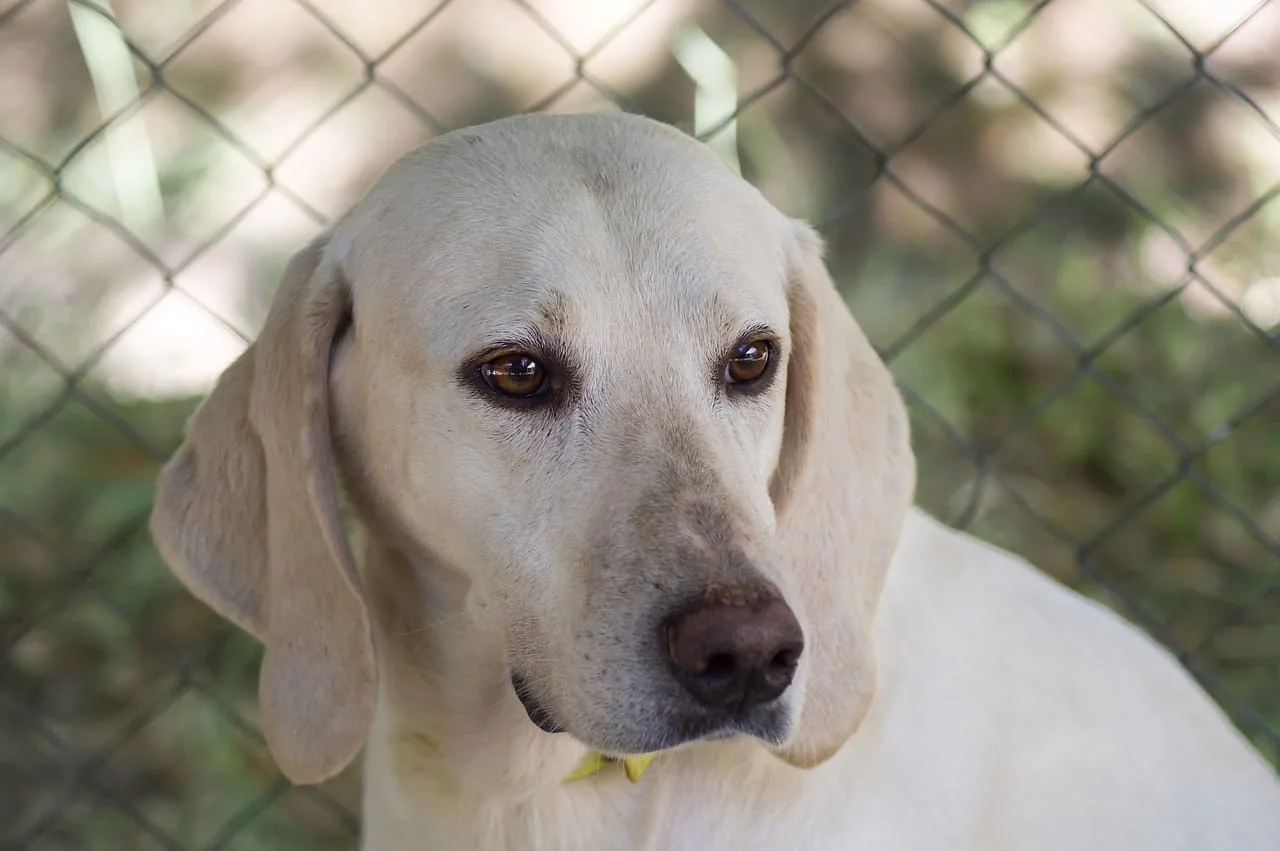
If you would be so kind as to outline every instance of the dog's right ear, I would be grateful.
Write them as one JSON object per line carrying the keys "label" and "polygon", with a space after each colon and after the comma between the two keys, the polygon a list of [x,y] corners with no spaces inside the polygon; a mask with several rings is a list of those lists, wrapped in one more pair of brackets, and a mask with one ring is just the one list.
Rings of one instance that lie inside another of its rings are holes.
{"label": "dog's right ear", "polygon": [[361,748],[373,714],[376,686],[374,652],[363,586],[343,530],[337,497],[330,431],[329,376],[331,350],[350,322],[351,294],[336,265],[323,263],[324,238],[298,253],[288,265],[259,339],[226,370],[190,421],[185,442],[161,471],[150,532],[167,564],[194,595],[265,643],[265,654],[260,673],[259,695],[267,743],[285,775],[298,784],[319,782],[343,769]]}

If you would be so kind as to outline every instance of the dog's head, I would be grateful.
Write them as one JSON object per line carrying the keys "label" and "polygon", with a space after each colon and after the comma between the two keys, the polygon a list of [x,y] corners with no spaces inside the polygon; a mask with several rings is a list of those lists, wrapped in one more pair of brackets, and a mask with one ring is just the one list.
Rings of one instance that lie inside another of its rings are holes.
{"label": "dog's head", "polygon": [[864,716],[875,681],[871,631],[877,599],[912,494],[914,470],[904,412],[893,382],[837,294],[822,263],[820,241],[807,227],[784,217],[698,143],[671,129],[634,116],[518,117],[442,137],[395,164],[351,215],[291,261],[259,339],[222,377],[161,477],[152,529],[166,560],[195,593],[266,643],[260,694],[268,741],[283,770],[298,782],[317,781],[346,765],[364,740],[374,705],[378,678],[368,593],[341,526],[336,480],[344,481],[372,538],[431,580],[412,587],[448,588],[471,618],[499,637],[510,685],[535,723],[609,753],[647,752],[702,738],[753,734],[795,765],[816,765],[838,749]]}

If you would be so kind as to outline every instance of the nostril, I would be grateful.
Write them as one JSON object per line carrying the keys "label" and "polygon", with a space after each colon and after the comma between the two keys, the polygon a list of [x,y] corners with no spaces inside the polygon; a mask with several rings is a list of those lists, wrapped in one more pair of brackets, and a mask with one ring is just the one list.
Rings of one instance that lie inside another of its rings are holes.
{"label": "nostril", "polygon": [[800,649],[796,647],[788,647],[780,650],[774,655],[767,666],[770,673],[781,674],[788,674],[794,671],[799,659]]}
{"label": "nostril", "polygon": [[712,679],[728,679],[736,675],[737,663],[733,656],[727,653],[715,653],[708,658],[704,669],[699,675]]}

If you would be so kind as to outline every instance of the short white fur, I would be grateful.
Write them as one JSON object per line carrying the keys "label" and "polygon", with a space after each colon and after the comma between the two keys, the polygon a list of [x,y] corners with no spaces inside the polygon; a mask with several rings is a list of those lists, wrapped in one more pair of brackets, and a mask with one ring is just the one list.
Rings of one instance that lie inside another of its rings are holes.
{"label": "short white fur", "polygon": [[[164,558],[191,590],[267,645],[260,686],[266,736],[281,769],[296,782],[318,782],[343,769],[363,747],[365,851],[812,849],[818,851],[1259,851],[1280,849],[1280,781],[1168,653],[1112,613],[1045,578],[1022,560],[941,525],[911,505],[916,474],[903,405],[890,377],[830,283],[815,234],[783,216],[693,139],[644,118],[603,115],[518,117],[447,135],[404,157],[353,211],[290,263],[260,338],[222,377],[161,477],[151,529]],[[683,591],[749,574],[778,588],[807,636],[781,742],[746,737],[686,743],[660,754],[637,785],[614,772],[563,784],[588,749],[618,749],[675,735],[659,704],[668,686],[650,657],[654,615]],[[563,342],[577,382],[554,409],[512,410],[487,399],[464,367],[485,346],[532,332]],[[729,399],[715,385],[714,361],[743,327],[774,330],[781,362],[773,386],[751,399]],[[531,724],[510,683],[518,668],[569,732],[549,735]],[[339,512],[339,493],[352,502],[362,543],[356,559]]]}

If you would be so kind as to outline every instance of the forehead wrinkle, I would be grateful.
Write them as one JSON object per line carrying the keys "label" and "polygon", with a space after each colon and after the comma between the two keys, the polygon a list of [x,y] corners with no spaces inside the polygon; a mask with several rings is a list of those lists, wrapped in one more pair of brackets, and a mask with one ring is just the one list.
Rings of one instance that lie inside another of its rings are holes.
{"label": "forehead wrinkle", "polygon": [[542,341],[559,345],[569,344],[571,338],[572,316],[570,301],[562,291],[553,287],[544,287],[526,279],[512,286],[496,287],[489,293],[480,292],[479,298],[488,302],[487,309],[477,316],[471,332],[477,336],[473,344],[535,342]]}
{"label": "forehead wrinkle", "polygon": [[[432,335],[454,353],[534,326],[580,351],[605,351],[644,333],[688,354],[731,342],[746,324],[785,324],[785,309],[760,291],[773,285],[761,261],[772,253],[771,235],[755,215],[731,224],[715,214],[717,206],[691,186],[666,179],[647,180],[632,170],[609,168],[607,185],[559,162],[549,184],[526,188],[519,173],[504,176],[513,182],[503,193],[481,194],[455,187],[449,216],[440,208],[431,216],[438,229],[418,262],[433,289],[450,304],[444,315],[455,317],[451,326],[433,323]],[[513,192],[529,203],[510,203]],[[509,200],[499,205],[498,194]]]}
{"label": "forehead wrinkle", "polygon": [[627,245],[627,262],[638,303],[664,335],[674,334],[703,348],[718,349],[733,342],[748,329],[766,327],[776,332],[786,323],[785,304],[782,282],[769,280],[769,270],[745,268],[742,263],[726,259],[723,249],[708,246],[716,237],[693,232],[667,240],[661,249],[654,250],[633,239]]}
{"label": "forehead wrinkle", "polygon": [[738,338],[745,334],[761,332],[766,329],[776,332],[777,319],[769,318],[756,304],[749,304],[741,292],[730,292],[726,288],[714,291],[711,295],[710,302],[711,310],[708,319],[708,327],[714,326],[719,341],[727,343],[736,342]]}

